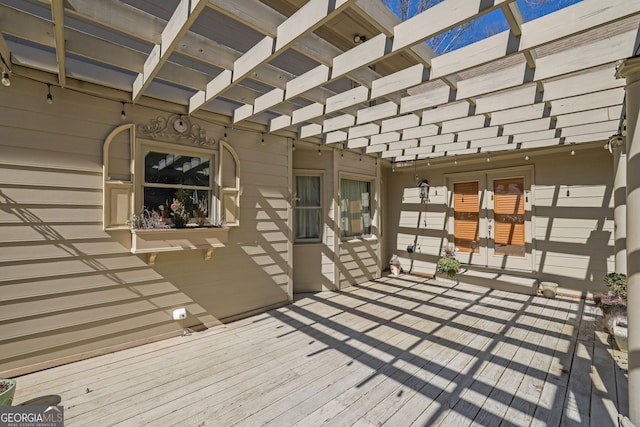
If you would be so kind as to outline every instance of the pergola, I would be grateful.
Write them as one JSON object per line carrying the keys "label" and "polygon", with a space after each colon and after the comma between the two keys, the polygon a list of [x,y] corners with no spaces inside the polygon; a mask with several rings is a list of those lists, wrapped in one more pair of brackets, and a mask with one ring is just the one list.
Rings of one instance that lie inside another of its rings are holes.
{"label": "pergola", "polygon": [[[629,272],[629,306],[640,306],[640,225],[633,221],[640,209],[640,148],[633,145],[640,106],[640,65],[637,56],[640,3],[636,0],[587,0],[525,23],[516,0],[447,0],[403,23],[378,0],[116,0],[6,0],[0,7],[0,48],[7,84],[13,78],[26,78],[44,83],[42,99],[58,90],[72,90],[121,102],[123,113],[134,103],[231,127],[281,135],[303,148],[328,146],[357,151],[398,166],[413,162],[445,162],[456,156],[489,156],[493,153],[519,151],[523,157],[537,148],[565,145],[568,153],[581,143],[601,141],[616,153],[616,189],[626,187],[626,200],[616,197],[616,270]],[[510,28],[448,53],[437,56],[424,41],[489,13],[501,14]],[[640,315],[629,309],[630,330],[629,376],[630,395],[640,395]],[[630,398],[632,420],[640,425],[640,406]]]}

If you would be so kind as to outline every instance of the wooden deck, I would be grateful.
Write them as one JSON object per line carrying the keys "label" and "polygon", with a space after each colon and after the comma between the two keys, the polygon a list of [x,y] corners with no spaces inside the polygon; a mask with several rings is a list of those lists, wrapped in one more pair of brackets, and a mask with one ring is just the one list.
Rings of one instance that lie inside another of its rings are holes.
{"label": "wooden deck", "polygon": [[618,352],[598,323],[597,311],[590,302],[567,298],[547,299],[467,285],[442,284],[420,277],[406,276],[382,278],[340,293],[304,294],[289,306],[200,332],[82,361],[18,378],[15,404],[46,396],[59,395],[65,408],[65,426],[123,425],[194,426],[315,426],[323,424],[334,426],[463,426],[467,425],[498,426],[617,425],[618,412],[627,414],[626,354]]}

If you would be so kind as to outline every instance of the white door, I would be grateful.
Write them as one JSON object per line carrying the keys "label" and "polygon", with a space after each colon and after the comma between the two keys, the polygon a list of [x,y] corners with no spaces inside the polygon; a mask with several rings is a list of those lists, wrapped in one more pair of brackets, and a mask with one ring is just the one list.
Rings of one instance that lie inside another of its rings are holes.
{"label": "white door", "polygon": [[532,270],[532,246],[531,209],[532,205],[531,194],[531,169],[494,172],[487,174],[487,234],[488,256],[487,265],[491,267],[526,270]]}
{"label": "white door", "polygon": [[454,244],[458,251],[457,257],[462,263],[497,268],[525,270],[529,271],[533,268],[532,245],[531,209],[532,205],[531,186],[533,171],[532,167],[525,167],[451,175],[448,177],[449,201],[449,215],[448,228],[449,242]]}

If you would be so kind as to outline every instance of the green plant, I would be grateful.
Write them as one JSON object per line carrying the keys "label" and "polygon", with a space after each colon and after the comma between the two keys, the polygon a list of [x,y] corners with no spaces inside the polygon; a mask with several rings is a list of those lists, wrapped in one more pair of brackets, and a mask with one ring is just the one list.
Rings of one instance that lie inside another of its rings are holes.
{"label": "green plant", "polygon": [[613,296],[625,299],[627,298],[627,278],[625,274],[615,272],[606,274],[604,281],[609,291]]}
{"label": "green plant", "polygon": [[443,257],[438,260],[437,265],[437,273],[443,273],[447,274],[447,276],[451,278],[455,278],[461,268],[461,263],[457,259],[449,257]]}

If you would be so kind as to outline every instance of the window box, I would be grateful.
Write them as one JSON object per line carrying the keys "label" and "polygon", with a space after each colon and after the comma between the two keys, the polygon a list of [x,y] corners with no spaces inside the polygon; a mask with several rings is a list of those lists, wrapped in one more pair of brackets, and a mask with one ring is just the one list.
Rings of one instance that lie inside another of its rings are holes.
{"label": "window box", "polygon": [[179,229],[161,229],[139,230],[131,230],[132,239],[131,252],[135,254],[149,254],[148,265],[154,265],[157,254],[161,252],[188,250],[203,250],[205,260],[211,259],[214,248],[224,247],[228,241],[229,227],[188,227]]}

